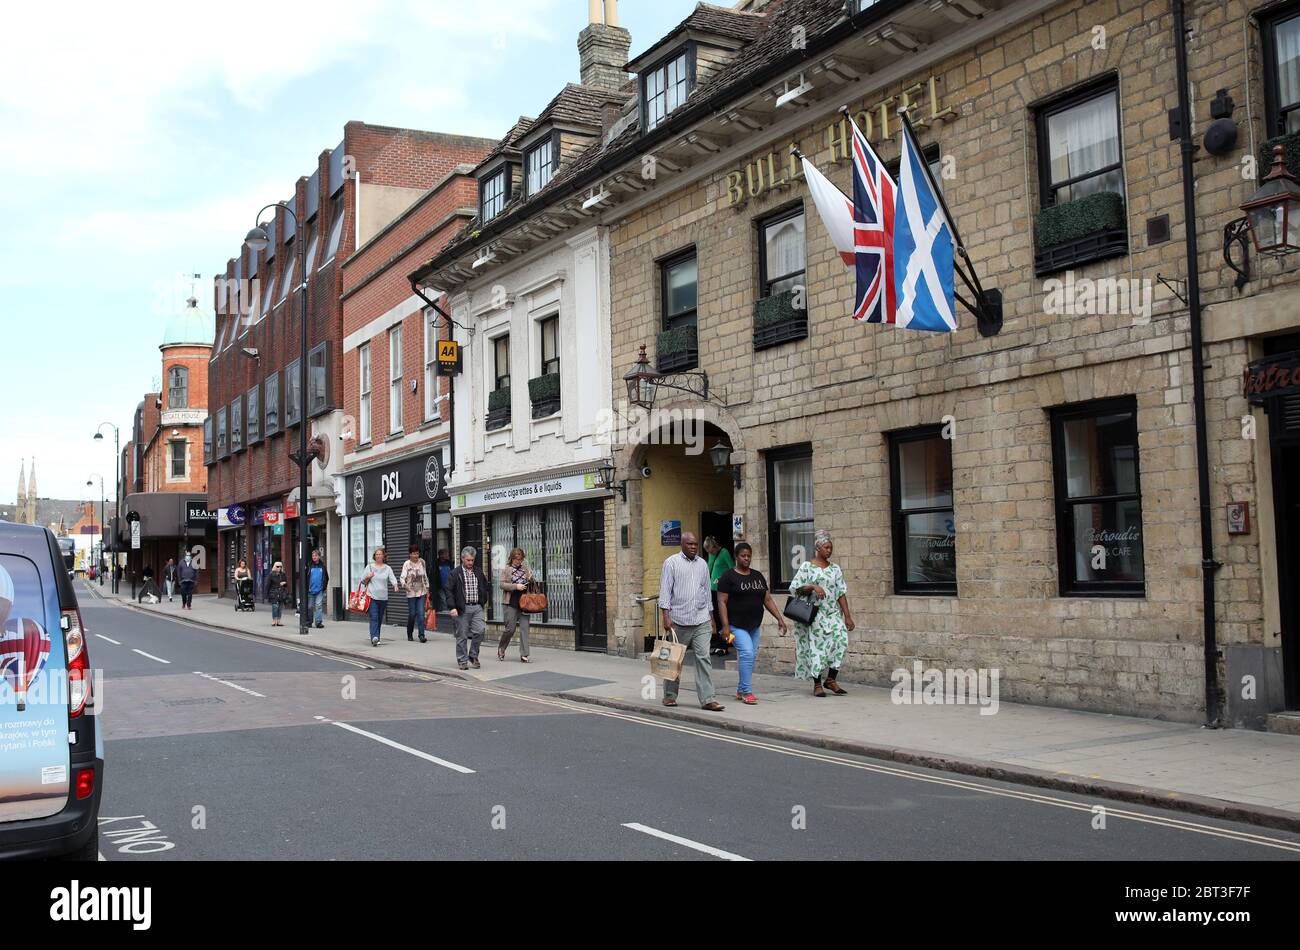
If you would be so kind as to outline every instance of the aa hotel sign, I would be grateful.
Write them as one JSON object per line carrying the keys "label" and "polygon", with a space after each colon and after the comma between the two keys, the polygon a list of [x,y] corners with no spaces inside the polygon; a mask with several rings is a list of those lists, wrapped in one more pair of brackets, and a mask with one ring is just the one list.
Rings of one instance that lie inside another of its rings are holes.
{"label": "aa hotel sign", "polygon": [[[890,96],[856,112],[854,120],[870,142],[886,141],[898,132],[899,121],[894,112],[899,108],[914,109],[913,125],[920,130],[932,122],[956,114],[954,109],[940,106],[937,78],[932,75],[924,82],[918,82],[902,90],[898,96]],[[802,167],[788,146],[781,151],[773,150],[748,162],[744,167],[728,172],[726,177],[727,205],[733,206],[758,197],[769,189],[784,187],[802,176]],[[823,132],[833,163],[850,157],[849,122],[844,116],[837,116],[836,120],[828,123]]]}

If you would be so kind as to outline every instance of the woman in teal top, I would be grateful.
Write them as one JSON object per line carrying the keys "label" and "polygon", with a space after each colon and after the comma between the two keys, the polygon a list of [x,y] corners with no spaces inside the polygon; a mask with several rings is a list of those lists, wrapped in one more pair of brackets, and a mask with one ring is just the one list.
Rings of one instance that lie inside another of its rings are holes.
{"label": "woman in teal top", "polygon": [[[734,562],[730,552],[721,546],[714,536],[707,536],[704,541],[704,548],[706,553],[711,582],[713,608],[715,616],[718,616],[717,592],[719,579],[734,567]],[[729,651],[729,644],[721,638],[720,633],[714,633],[711,650],[713,655],[727,655]]]}

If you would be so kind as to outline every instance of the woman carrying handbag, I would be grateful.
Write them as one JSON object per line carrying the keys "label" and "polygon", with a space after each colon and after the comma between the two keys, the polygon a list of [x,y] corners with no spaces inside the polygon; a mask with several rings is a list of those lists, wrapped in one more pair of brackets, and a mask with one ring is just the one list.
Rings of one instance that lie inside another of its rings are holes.
{"label": "woman carrying handbag", "polygon": [[504,608],[504,619],[503,632],[498,648],[498,659],[504,661],[506,653],[517,625],[520,633],[520,662],[530,662],[528,641],[529,615],[521,609],[521,597],[533,579],[532,573],[525,565],[525,552],[519,548],[513,548],[510,553],[506,566],[502,569],[500,587],[508,594]]}
{"label": "woman carrying handbag", "polygon": [[791,601],[787,603],[784,614],[796,622],[796,678],[813,680],[813,696],[824,699],[828,690],[838,696],[848,692],[837,684],[837,675],[847,650],[849,632],[856,629],[847,598],[847,588],[840,567],[830,561],[834,545],[828,531],[818,530],[815,535],[813,559],[802,564],[790,585]]}

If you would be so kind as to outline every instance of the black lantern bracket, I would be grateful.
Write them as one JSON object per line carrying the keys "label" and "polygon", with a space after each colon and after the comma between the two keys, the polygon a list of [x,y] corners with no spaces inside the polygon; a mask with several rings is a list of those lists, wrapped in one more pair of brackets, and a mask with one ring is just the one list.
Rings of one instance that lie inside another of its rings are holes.
{"label": "black lantern bracket", "polygon": [[725,390],[711,388],[707,372],[702,370],[663,374],[650,367],[645,344],[640,344],[637,363],[623,378],[627,388],[629,403],[652,411],[660,388],[690,395],[704,401],[712,401],[721,408],[729,408]]}
{"label": "black lantern bracket", "polygon": [[[1223,239],[1223,256],[1225,264],[1237,274],[1233,284],[1236,290],[1241,291],[1250,279],[1250,265],[1249,244],[1250,222],[1248,217],[1244,216],[1229,222],[1224,228]],[[1232,251],[1233,247],[1239,247],[1241,260],[1240,267],[1233,258]]]}
{"label": "black lantern bracket", "polygon": [[599,487],[610,492],[618,492],[623,502],[627,502],[626,480],[615,481],[615,467],[611,464],[602,464],[596,472]]}

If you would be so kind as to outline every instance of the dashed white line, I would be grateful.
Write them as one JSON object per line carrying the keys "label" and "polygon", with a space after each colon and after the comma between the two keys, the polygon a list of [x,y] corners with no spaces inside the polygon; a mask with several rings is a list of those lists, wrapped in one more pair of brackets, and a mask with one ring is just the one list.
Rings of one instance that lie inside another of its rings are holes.
{"label": "dashed white line", "polygon": [[432,763],[463,774],[476,774],[473,770],[399,743],[385,737],[358,728],[346,723],[330,720],[321,716],[315,716],[318,721],[329,723],[356,734],[367,737],[390,747],[407,753]]}
{"label": "dashed white line", "polygon": [[266,698],[265,695],[235,683],[198,671],[193,671],[195,675],[231,688],[258,698]]}
{"label": "dashed white line", "polygon": [[95,636],[106,641],[115,645],[122,645],[121,642],[100,634],[95,634]]}
{"label": "dashed white line", "polygon": [[737,854],[729,852],[635,822],[622,823],[623,827],[668,841],[725,860],[737,862],[749,862],[753,860]]}
{"label": "dashed white line", "polygon": [[142,656],[160,663],[170,665],[170,661],[166,660],[143,651],[136,648],[132,648],[132,651]]}

